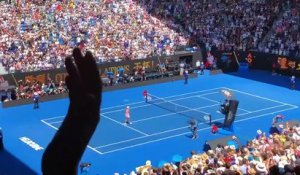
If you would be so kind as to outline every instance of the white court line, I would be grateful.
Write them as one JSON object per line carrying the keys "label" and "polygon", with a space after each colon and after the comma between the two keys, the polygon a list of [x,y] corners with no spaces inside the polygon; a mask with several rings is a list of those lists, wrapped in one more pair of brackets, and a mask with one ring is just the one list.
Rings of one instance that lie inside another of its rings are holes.
{"label": "white court line", "polygon": [[134,128],[127,125],[125,125],[122,123],[118,121],[106,116],[102,114],[100,115],[103,116],[103,117],[108,119],[116,123],[128,128],[139,133],[143,135],[147,136],[150,134],[145,133]]}
{"label": "white court line", "polygon": [[[152,104],[144,102],[144,105],[135,106],[131,107],[131,109],[135,109],[149,106],[154,106]],[[124,111],[124,109],[117,109],[119,110],[115,110],[102,113],[104,114],[108,114],[118,112],[120,111]],[[172,101],[175,101],[185,99],[192,98],[190,97],[183,97],[185,98],[181,98],[174,100]],[[156,103],[156,104],[160,104],[165,102],[158,102],[160,103]]]}
{"label": "white court line", "polygon": [[66,117],[64,116],[56,116],[58,117],[54,117],[43,119],[44,121],[49,120],[60,118]]}
{"label": "white court line", "polygon": [[[190,133],[192,132],[187,132],[179,134],[166,137],[158,139],[153,140],[146,142],[141,143],[129,146],[124,147],[117,149],[116,149],[109,151],[104,152],[104,154],[110,153],[126,149],[135,147],[151,143],[159,141],[164,140],[171,138],[180,136],[185,135]],[[202,128],[198,130],[198,132],[202,130],[205,130],[210,128],[212,127],[205,127],[207,128]]]}
{"label": "white court line", "polygon": [[213,102],[220,104],[220,101],[213,100],[206,97],[199,96],[195,96],[199,98],[200,98]]}
{"label": "white court line", "polygon": [[[169,136],[164,138],[153,140],[146,142],[142,143],[129,146],[124,147],[117,149],[116,149],[109,151],[103,153],[105,154],[112,153],[117,151],[124,150],[126,149],[135,147],[151,143],[159,141],[164,140],[175,137],[181,136],[192,132],[184,132],[186,133],[182,133],[177,135]],[[198,129],[201,130],[202,130],[210,128],[209,126],[208,128]]]}
{"label": "white court line", "polygon": [[128,142],[140,139],[150,137],[148,136],[142,136],[138,137],[130,139],[124,140],[117,142],[112,143],[100,146],[95,147],[93,148],[97,149],[110,146],[119,144]]}
{"label": "white court line", "polygon": [[[179,130],[185,129],[190,127],[190,125],[186,126],[177,128],[164,131],[151,134],[148,136],[143,136],[130,139],[117,142],[111,143],[109,144],[96,147],[95,147],[96,149],[105,147],[115,145],[121,143],[125,143],[131,141],[140,139],[153,136],[159,135],[165,133],[174,131]],[[212,120],[212,122],[223,120],[224,120],[223,118],[219,118],[219,119]],[[197,124],[200,125],[207,124],[203,122],[202,122]]]}
{"label": "white court line", "polygon": [[[131,121],[133,122],[131,123],[136,123],[145,121],[154,119],[161,118],[167,116],[174,115],[177,113],[173,112],[168,112],[170,113],[165,114],[152,117],[142,119],[138,120]],[[187,111],[189,111],[188,109]]]}
{"label": "white court line", "polygon": [[[161,97],[166,99],[170,98],[182,96],[186,95],[199,93],[202,92],[211,91],[219,89],[221,89],[224,87],[219,87],[217,88],[213,88],[204,90],[191,92],[187,93],[183,93],[178,95],[169,96],[165,97]],[[138,104],[143,103],[145,103],[145,101],[140,101],[138,102],[129,103],[127,104],[114,106],[110,107],[103,108],[100,110],[103,110],[115,108],[124,107],[130,105]],[[216,93],[215,91],[214,93]]]}
{"label": "white court line", "polygon": [[238,110],[240,110],[244,111],[248,113],[252,113],[254,111],[251,111],[241,108],[238,107]]}
{"label": "white court line", "polygon": [[217,88],[213,88],[204,90],[191,92],[187,93],[183,93],[178,95],[169,96],[165,97],[161,97],[163,98],[167,98],[165,99],[176,97],[187,95],[200,93],[201,92],[213,91],[214,90],[221,89],[224,87],[219,87]]}
{"label": "white court line", "polygon": [[[218,101],[207,98],[207,97],[198,96],[196,97],[200,98],[213,102],[215,102],[219,104],[221,103]],[[237,108],[244,111],[248,113],[251,113],[253,111],[245,110],[247,109]]]}
{"label": "white court line", "polygon": [[[181,114],[180,114],[181,113],[190,111],[192,110],[186,110],[184,111],[179,111],[181,112],[178,114],[177,112],[170,112],[166,114],[156,116],[143,119],[137,120],[133,120],[132,123],[136,123],[149,120],[153,119],[160,118],[167,116],[176,114],[180,115],[183,115]],[[200,109],[212,107],[220,105],[218,104],[213,104],[215,105],[210,105],[204,106],[197,108],[194,109]],[[62,123],[63,121],[63,120],[59,120],[61,121],[49,122],[47,122],[51,124]],[[194,111],[193,109],[192,111]]]}
{"label": "white court line", "polygon": [[239,115],[236,114],[236,116],[245,115],[250,113],[252,112],[246,112],[242,113],[239,113]]}
{"label": "white court line", "polygon": [[[266,108],[265,108],[258,110],[252,111],[248,113],[238,115],[238,116],[242,116],[248,114],[250,114],[258,112],[267,110],[280,107],[285,106],[290,106],[288,105],[276,105],[278,106],[274,106]],[[292,105],[291,107],[293,107]]]}
{"label": "white court line", "polygon": [[200,97],[213,94],[217,94],[221,92],[209,92],[211,93],[206,93],[197,95],[195,96],[195,95],[191,97],[199,97]]}
{"label": "white court line", "polygon": [[[235,122],[239,122],[249,120],[255,118],[259,118],[259,117],[267,115],[277,113],[275,112],[280,112],[297,108],[299,107],[294,105],[289,104],[266,98],[254,95],[244,92],[232,89],[226,87],[223,87],[219,88],[213,88],[216,89],[222,89],[222,88],[226,89],[230,89],[230,90],[242,93],[259,98],[275,102],[282,104],[285,104],[283,105],[279,105],[282,106],[287,105],[293,107],[291,108],[278,111],[274,111],[271,113],[269,113],[257,116],[251,117],[248,118],[235,121]],[[199,91],[188,93],[177,95],[171,96],[164,98],[166,99],[174,97],[183,96],[189,94],[195,94],[199,92],[201,92],[213,90],[214,89],[209,89],[207,90]],[[65,117],[63,116],[58,116],[60,117],[56,117],[45,119],[43,120],[48,120],[58,118]],[[175,136],[172,136],[164,138],[158,140],[156,141],[163,140],[169,138],[175,137],[178,135],[173,135]],[[114,150],[102,153],[100,152],[102,154],[118,151],[119,149],[118,150]],[[155,140],[149,142],[136,145],[137,146],[153,142],[155,142]],[[53,128],[55,128],[54,126],[50,125],[46,122],[42,121],[44,123],[49,126]],[[113,107],[105,108],[108,109],[115,108],[119,106],[115,106]],[[146,103],[143,101],[141,102],[136,103],[132,103],[130,104]],[[178,137],[179,135],[183,135],[191,132],[186,132],[188,133],[179,134]],[[123,147],[125,148],[121,148],[121,150],[123,149],[127,149],[127,147]],[[261,109],[263,110],[267,110],[269,108],[264,108],[266,109]],[[129,147],[135,147],[135,145],[133,145]],[[125,105],[119,105],[122,106],[127,106]],[[141,136],[144,137],[149,137],[147,136]],[[175,130],[179,130],[177,129],[172,129]],[[274,108],[276,107],[272,107],[270,108]],[[156,133],[154,134],[158,134],[160,133]],[[204,129],[199,129],[201,130],[205,129],[203,128]],[[262,111],[261,110],[257,110],[260,111]],[[275,106],[278,107],[280,106]],[[219,119],[222,120],[224,119]],[[163,131],[166,132],[168,131]],[[216,93],[215,91],[214,93]],[[248,112],[247,114],[249,114]],[[108,118],[107,116],[106,118]],[[208,128],[210,128],[209,126]]]}
{"label": "white court line", "polygon": [[88,145],[87,146],[88,148],[98,153],[99,154],[103,154],[103,153]]}
{"label": "white court line", "polygon": [[48,122],[51,124],[62,123],[63,121],[64,120],[60,120],[58,121],[52,122]]}
{"label": "white court line", "polygon": [[164,131],[148,135],[149,136],[143,136],[134,138],[121,141],[108,144],[96,147],[94,148],[97,149],[102,148],[110,146],[115,145],[122,143],[124,143],[140,139],[149,137],[162,134],[164,133],[171,132],[177,130],[185,129],[186,128],[191,127],[189,126],[186,126],[182,127],[174,129]]}
{"label": "white court line", "polygon": [[275,111],[268,113],[256,116],[250,117],[248,117],[244,119],[237,120],[234,122],[238,122],[236,123],[240,122],[256,118],[259,118],[263,116],[270,115],[276,113],[285,111],[295,109],[299,107],[297,107],[291,106],[291,108],[283,109],[284,110]]}
{"label": "white court line", "polygon": [[[153,119],[160,118],[167,116],[173,115],[175,114],[179,115],[183,115],[185,114],[181,114],[181,113],[191,111],[195,111],[193,110],[183,110],[185,111],[180,111],[180,113],[177,112],[170,112],[166,114],[156,116],[142,119],[138,120],[131,121],[133,122],[131,123],[136,123],[149,120]],[[197,108],[194,109],[201,109],[211,107],[219,105],[217,104],[213,105],[210,105]]]}
{"label": "white court line", "polygon": [[[179,98],[173,100],[169,100],[166,102],[173,102],[175,101],[187,99],[197,97],[202,95],[197,95],[199,96],[191,96]],[[153,104],[144,102],[145,103],[147,104],[136,106],[131,107],[131,109],[135,109],[149,106],[153,106]],[[101,113],[103,114],[108,114],[121,111],[124,111],[124,109],[119,109],[117,110],[110,111],[106,112]],[[188,107],[178,104],[175,105],[181,106],[187,108],[188,108]],[[165,102],[157,102],[159,103],[154,103],[156,104],[160,104]],[[215,94],[219,92],[214,92],[212,93],[208,93],[211,94]],[[168,98],[160,98],[163,99],[170,99]],[[200,112],[202,112],[201,110]],[[204,111],[203,113],[205,113]]]}
{"label": "white court line", "polygon": [[[182,107],[188,109],[190,111],[195,111],[203,113],[207,115],[210,114],[203,111],[201,111],[194,109],[193,109],[189,107],[175,103],[172,102],[172,100],[168,100],[170,101],[165,101],[161,103],[167,102],[172,104],[176,106]],[[157,104],[153,104],[156,105],[160,103],[155,103]],[[179,100],[177,99],[175,100],[173,101],[175,101]]]}
{"label": "white court line", "polygon": [[[170,98],[182,96],[192,94],[196,94],[202,92],[210,91],[225,88],[223,87],[217,87],[219,88],[214,88],[198,91],[191,92],[187,93],[185,93],[178,95],[168,96],[163,99],[168,99]],[[115,108],[128,106],[129,105],[140,104],[140,103],[144,104],[145,102],[146,101],[141,101],[139,102],[130,103],[123,105],[119,105],[110,107],[102,108],[101,107],[101,111],[103,110]],[[43,119],[44,121],[49,120],[60,118],[66,117],[64,116],[66,115],[61,115],[63,116],[52,117],[44,119]],[[174,100],[178,100],[188,98],[197,97],[195,96],[190,96],[188,97],[176,99]],[[211,92],[213,93],[207,93],[201,95],[213,94],[217,93],[219,92]],[[121,109],[119,110],[113,110],[116,111],[122,111],[125,109]],[[142,105],[139,107],[147,106],[149,105]],[[109,113],[107,112],[102,112],[104,113],[100,112],[103,114]],[[137,107],[133,107],[131,108],[135,108]]]}
{"label": "white court line", "polygon": [[[237,115],[238,116],[244,115],[252,113],[251,111],[247,111],[243,109],[239,108],[238,109],[238,110],[245,111],[247,112]],[[221,113],[218,109],[216,112],[221,114]]]}
{"label": "white court line", "polygon": [[[237,108],[244,111],[247,113],[243,113],[236,116],[241,116],[253,113],[262,111],[271,109],[283,106],[287,106],[284,104],[281,105],[279,105],[270,107],[257,110],[253,111],[249,111],[241,108]],[[132,123],[136,123],[149,120],[163,117],[171,115],[177,114],[176,112],[173,112],[166,114],[153,117],[146,118],[144,119],[136,120],[132,121]],[[200,111],[196,110],[198,109],[201,109],[211,107],[219,105],[217,104],[213,105],[205,106],[197,108],[196,109],[195,107],[196,111],[201,112],[207,114],[207,113]],[[63,121],[56,121],[54,122],[48,122],[52,124],[58,123],[60,123]],[[182,112],[195,111],[191,109],[188,109],[190,110],[180,111]],[[207,99],[206,97],[201,97],[197,96],[197,97]],[[106,118],[113,120],[113,119],[110,118],[106,116]],[[55,118],[63,118],[61,117],[52,117]],[[101,115],[105,116],[102,114],[101,114]],[[115,120],[114,120],[115,122],[117,121]],[[215,101],[214,99],[213,101]],[[120,125],[120,122],[119,123]]]}
{"label": "white court line", "polygon": [[[43,120],[40,121],[42,122],[48,126],[56,130],[57,130],[59,129],[54,126],[50,124]],[[103,155],[101,154],[105,154],[103,153],[88,145],[87,146],[88,148],[96,152],[97,153]]]}
{"label": "white court line", "polygon": [[[109,151],[103,152],[103,154],[106,154],[116,152],[121,150],[125,150],[126,149],[135,147],[159,141],[164,140],[171,138],[172,138],[184,135],[191,133],[192,132],[187,132],[183,133],[162,138],[141,143],[129,146],[124,147],[117,149],[116,149]],[[272,114],[279,112],[281,112],[294,109],[299,108],[297,107],[291,107],[293,108],[284,109],[286,110],[275,111],[271,113],[268,113],[256,116],[243,119],[238,120],[234,121],[237,123],[249,120],[256,118],[260,118],[260,117]],[[202,130],[206,130],[212,128],[210,127],[205,127],[207,128],[202,128],[198,130],[198,132]]]}
{"label": "white court line", "polygon": [[[241,108],[237,108],[246,112],[248,112],[243,114],[243,115],[247,114],[261,111],[270,109],[278,107],[287,105],[289,106],[298,107],[296,106],[284,103],[278,102],[276,102],[281,104],[283,105],[272,106],[274,107],[264,108],[259,110],[251,111]],[[213,100],[212,100],[206,97],[198,96],[200,98],[208,100],[213,102],[217,102],[219,101]],[[231,89],[229,89],[233,91],[235,90]],[[248,95],[250,94],[246,93],[244,93]],[[264,100],[264,97],[260,97],[263,98]],[[274,102],[277,100],[272,101]],[[270,100],[272,99],[267,99]],[[259,98],[258,96],[257,98]]]}
{"label": "white court line", "polygon": [[[94,148],[90,146],[87,147],[100,154],[105,154],[114,152],[125,149],[142,145],[149,143],[156,142],[158,141],[183,135],[190,133],[191,132],[188,132],[171,136],[146,142],[143,143],[117,149],[105,152],[101,152],[97,150],[96,149],[114,145],[122,143],[124,143],[135,140],[151,136],[158,135],[164,133],[182,129],[189,127],[190,126],[186,126],[184,127],[178,128],[161,132],[152,134],[147,136],[143,136],[135,138],[122,141],[113,143],[107,145],[103,145],[98,147],[94,147]],[[260,115],[243,119],[237,120],[234,122],[239,122],[249,120],[254,118],[258,118],[266,115],[273,114],[279,112],[281,112],[297,108],[299,107],[293,107],[291,108],[278,111],[274,111],[270,113]],[[48,123],[43,120],[41,120],[43,123],[56,130],[57,130],[57,128]],[[218,119],[212,121],[214,122],[215,121],[223,120],[223,118]],[[207,127],[207,128],[198,129],[201,130],[209,129],[211,127]],[[201,124],[203,124],[202,122]]]}
{"label": "white court line", "polygon": [[[148,135],[149,136],[144,136],[140,137],[127,140],[122,141],[109,144],[101,146],[95,147],[96,149],[105,147],[115,145],[120,143],[124,143],[135,140],[144,138],[152,136],[159,135],[164,133],[173,131],[178,130],[179,130],[190,127],[191,126],[184,126],[186,127],[182,127],[174,129],[164,131]],[[238,115],[237,114],[237,118],[239,116],[247,115],[245,114],[254,113],[252,112],[248,112],[250,113],[246,113]],[[223,120],[224,120],[223,118],[219,118],[219,119],[212,120],[212,122]],[[198,125],[204,124],[206,123],[202,122],[197,124],[200,124]],[[283,106],[287,106],[285,105],[279,105],[277,106],[275,107]],[[269,113],[265,114],[262,115],[268,115]],[[275,113],[276,112],[272,112],[271,114]],[[275,111],[278,112],[282,112],[280,111]],[[245,119],[241,119],[242,121]],[[210,106],[215,106],[213,105],[212,105]],[[290,110],[288,109],[287,109],[285,110]],[[248,118],[253,118],[251,117],[250,117]],[[164,116],[163,114],[162,116]],[[238,119],[237,121],[239,121]]]}
{"label": "white court line", "polygon": [[40,121],[42,122],[48,126],[56,130],[57,130],[59,129],[54,126],[43,120]]}
{"label": "white court line", "polygon": [[262,99],[270,101],[277,103],[278,103],[291,106],[294,107],[298,107],[298,106],[286,103],[271,99],[264,97],[258,96],[260,95],[255,95],[245,92],[238,90],[227,88],[226,89],[237,92],[244,94],[248,94],[247,95]]}

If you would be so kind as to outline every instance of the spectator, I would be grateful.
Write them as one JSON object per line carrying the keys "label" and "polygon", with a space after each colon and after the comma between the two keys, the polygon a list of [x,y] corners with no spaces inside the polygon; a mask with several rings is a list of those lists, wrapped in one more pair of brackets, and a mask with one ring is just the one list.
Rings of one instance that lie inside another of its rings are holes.
{"label": "spectator", "polygon": [[94,51],[97,63],[116,61],[127,59],[131,60],[145,58],[149,56],[165,54],[167,55],[174,54],[177,45],[186,45],[187,41],[181,34],[169,28],[160,20],[150,15],[134,1],[103,1],[99,2],[89,1],[79,1],[75,3],[68,1],[43,1],[42,6],[34,1],[21,1],[16,4],[4,3],[0,8],[1,15],[0,20],[0,59],[7,71],[11,73],[20,71],[23,72],[60,68],[64,66],[63,59],[72,47],[78,46],[82,51],[89,50]]}
{"label": "spectator", "polygon": [[0,151],[4,149],[3,141],[3,137],[2,128],[0,128]]}

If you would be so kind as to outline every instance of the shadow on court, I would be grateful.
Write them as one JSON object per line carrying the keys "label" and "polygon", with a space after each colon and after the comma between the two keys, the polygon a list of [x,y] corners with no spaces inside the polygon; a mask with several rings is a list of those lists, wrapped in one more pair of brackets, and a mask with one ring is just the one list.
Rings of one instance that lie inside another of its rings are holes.
{"label": "shadow on court", "polygon": [[36,171],[35,173],[34,171],[19,160],[10,153],[5,150],[1,150],[3,151],[0,151],[0,174],[3,175],[37,175]]}

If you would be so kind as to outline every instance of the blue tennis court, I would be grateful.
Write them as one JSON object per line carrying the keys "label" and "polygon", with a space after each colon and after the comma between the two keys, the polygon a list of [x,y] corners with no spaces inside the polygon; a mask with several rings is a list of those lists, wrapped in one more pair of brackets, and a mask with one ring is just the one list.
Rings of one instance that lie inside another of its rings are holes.
{"label": "blue tennis court", "polygon": [[[164,99],[187,109],[187,110],[179,114],[160,107],[155,105],[140,102],[128,104],[105,108],[102,109],[102,122],[106,124],[100,129],[99,127],[90,143],[89,148],[100,154],[105,154],[143,145],[149,143],[166,139],[183,135],[190,134],[188,122],[187,121],[192,118],[186,118],[188,113],[199,114],[194,118],[202,118],[207,114],[212,114],[213,118],[212,122],[217,121],[223,122],[224,118],[223,115],[217,110],[224,98],[221,94],[221,90],[226,89],[230,90],[235,94],[236,98],[248,103],[242,103],[238,110],[237,117],[239,118],[237,122],[268,114],[278,113],[297,108],[297,106],[281,102],[263,97],[224,87],[211,89],[165,97]],[[62,122],[64,116],[57,116],[59,117],[47,118],[40,121],[55,129],[57,129]],[[124,110],[127,105],[131,105],[132,115],[134,118],[131,125],[124,125]],[[112,129],[120,131],[122,134],[117,134],[113,137],[106,138],[100,133]],[[199,123],[201,129],[209,128],[207,122]],[[249,104],[249,103],[262,104],[255,106]]]}
{"label": "blue tennis court", "polygon": [[[223,122],[224,116],[219,111],[220,102],[225,101],[221,91],[226,90],[233,92],[233,98],[240,102],[238,107],[234,130],[235,134],[244,142],[254,137],[257,129],[268,131],[272,118],[279,113],[285,115],[287,119],[300,119],[296,114],[299,113],[299,92],[285,88],[258,82],[224,74],[212,76],[206,75],[190,80],[189,85],[184,85],[182,81],[176,81],[104,93],[101,114],[101,121],[89,144],[82,161],[92,163],[90,174],[109,175],[115,172],[128,173],[136,167],[144,164],[146,160],[152,160],[152,165],[156,166],[162,161],[172,161],[172,156],[179,154],[184,157],[188,156],[191,150],[201,151],[205,141],[225,137],[221,134],[211,135],[206,115],[211,114],[213,122]],[[1,109],[1,125],[5,135],[5,148],[40,175],[40,161],[44,149],[36,150],[24,142],[24,137],[43,148],[45,148],[55,132],[62,122],[68,105],[68,99],[41,103],[41,110],[33,110],[31,105]],[[191,133],[188,122],[193,118],[199,120],[199,139],[191,140]],[[124,111],[126,106],[130,106],[132,125],[124,125]],[[145,88],[158,98],[146,103],[142,97],[142,93]],[[175,106],[180,112],[169,110]]]}

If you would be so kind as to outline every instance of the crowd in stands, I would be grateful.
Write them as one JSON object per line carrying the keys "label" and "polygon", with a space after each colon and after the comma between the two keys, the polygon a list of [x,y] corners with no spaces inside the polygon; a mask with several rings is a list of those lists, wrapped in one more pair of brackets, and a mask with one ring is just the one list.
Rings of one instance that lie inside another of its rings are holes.
{"label": "crowd in stands", "polygon": [[280,17],[278,21],[275,22],[274,26],[275,26],[265,45],[261,48],[261,51],[268,53],[294,57],[300,57],[300,32],[299,34],[300,28],[300,5],[298,4],[296,5],[292,5],[292,7],[283,12],[282,16]]}
{"label": "crowd in stands", "polygon": [[290,4],[290,1],[276,0],[257,0],[259,1],[245,0],[240,1],[234,0],[208,0],[202,1],[184,0],[186,1],[180,0],[175,3],[172,1],[155,1],[149,0],[144,6],[155,15],[159,16],[168,20],[167,24],[170,24],[170,28],[175,28],[182,32],[187,32],[191,38],[193,40],[198,43],[204,43],[207,50],[211,50],[212,47],[216,47],[217,49],[222,51],[235,50],[250,50],[258,49],[260,43],[271,29],[276,18],[286,6]]}
{"label": "crowd in stands", "polygon": [[202,44],[209,51],[215,48],[220,51],[239,50],[258,50],[269,53],[274,53],[290,56],[299,56],[300,35],[299,16],[299,5],[298,0],[216,0],[205,0],[201,1],[189,0],[179,0],[175,1],[163,0],[159,1],[149,0],[137,0],[115,1],[108,0],[100,1],[34,1],[30,0],[22,1],[18,0],[13,3],[2,2],[0,9],[1,14],[0,21],[0,60],[8,72],[19,71],[23,72],[58,68],[63,67],[63,59],[73,47],[78,46],[83,50],[90,49],[95,55],[98,62],[117,61],[125,59],[138,59],[156,55],[173,54],[178,46]]}
{"label": "crowd in stands", "polygon": [[19,80],[18,85],[15,89],[10,89],[6,91],[6,97],[5,101],[17,100],[22,99],[32,99],[34,95],[35,94],[36,94],[41,97],[49,95],[60,94],[62,94],[68,92],[67,88],[64,81],[56,82],[49,78],[46,83],[39,83],[41,82],[35,80],[33,81],[26,80],[26,81]]}
{"label": "crowd in stands", "polygon": [[50,69],[59,68],[64,65],[63,59],[75,46],[79,47],[83,50],[89,50],[93,52],[98,62],[117,61],[124,59],[136,59],[145,58],[150,56],[163,54],[168,55],[173,54],[177,46],[186,45],[187,41],[182,34],[176,32],[170,29],[162,22],[149,14],[133,0],[123,1],[113,1],[109,0],[99,1],[44,1],[40,4],[35,1],[28,0],[24,1],[15,1],[15,3],[2,3],[0,7],[0,60],[8,72],[12,72],[19,71],[23,72]]}
{"label": "crowd in stands", "polygon": [[286,126],[279,125],[279,130],[273,133],[268,136],[260,130],[257,130],[257,137],[249,142],[246,146],[239,146],[240,144],[235,136],[232,137],[232,140],[236,141],[238,146],[233,145],[229,146],[220,145],[214,150],[209,150],[203,153],[197,153],[192,151],[190,157],[178,163],[170,162],[171,163],[166,163],[160,168],[156,168],[152,166],[150,161],[147,161],[145,165],[137,167],[136,171],[131,172],[130,175],[178,175],[224,175],[296,175],[300,174],[300,128],[299,123],[293,126],[286,122]]}

